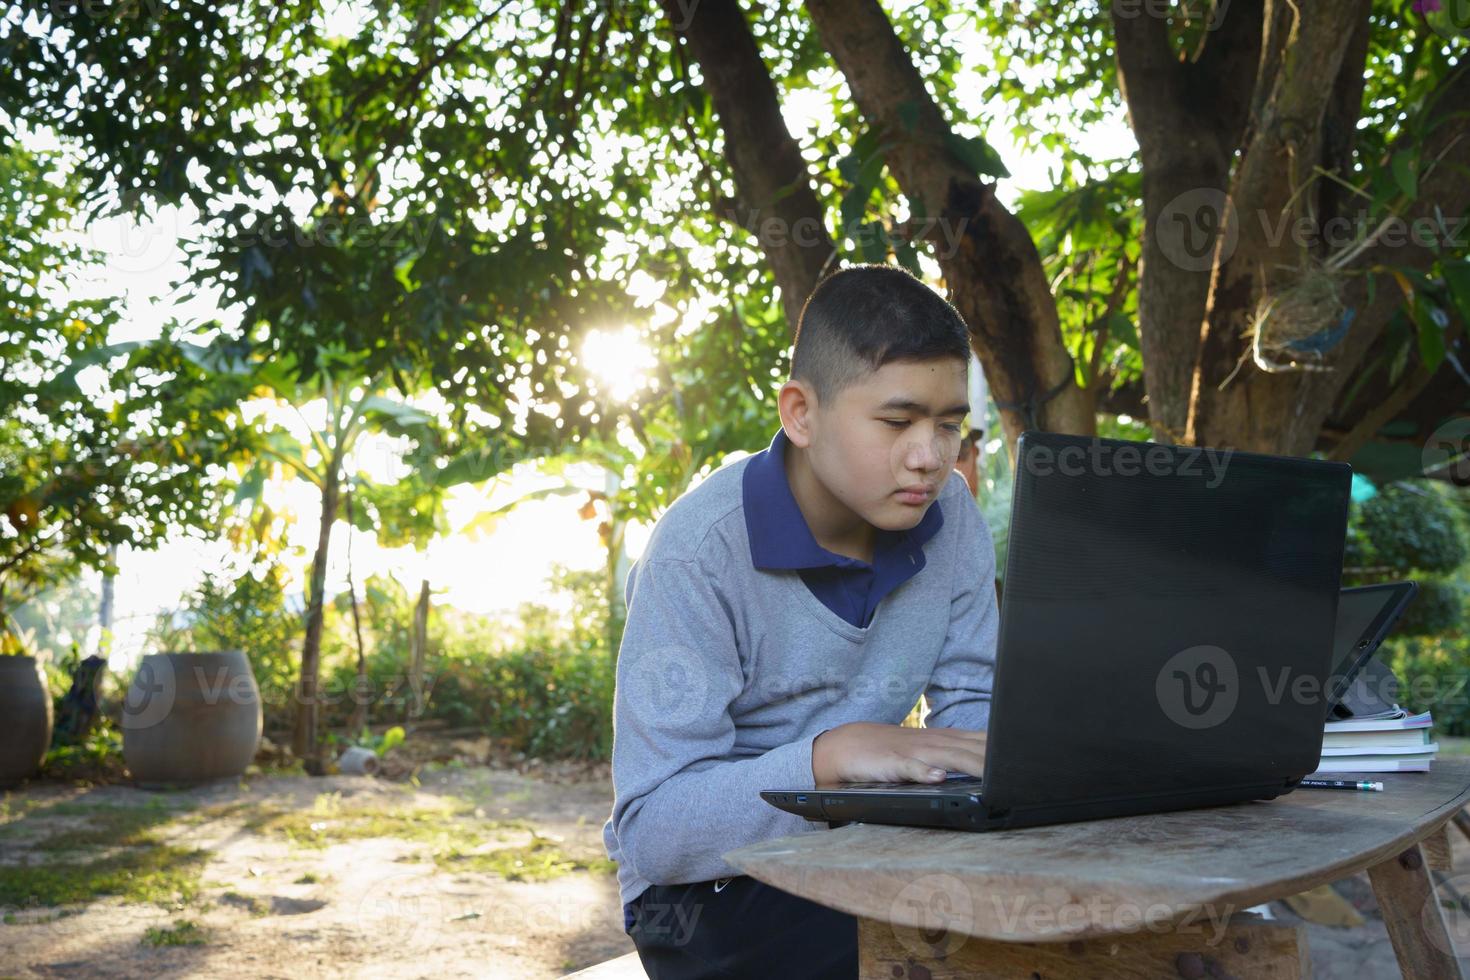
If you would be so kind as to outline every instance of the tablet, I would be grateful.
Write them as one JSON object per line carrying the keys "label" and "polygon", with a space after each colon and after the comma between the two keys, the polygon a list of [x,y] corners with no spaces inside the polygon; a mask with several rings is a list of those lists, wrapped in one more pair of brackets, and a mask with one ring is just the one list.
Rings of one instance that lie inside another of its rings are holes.
{"label": "tablet", "polygon": [[1334,636],[1333,662],[1329,673],[1327,709],[1330,715],[1356,676],[1369,661],[1417,591],[1417,584],[1412,581],[1397,582],[1340,589]]}

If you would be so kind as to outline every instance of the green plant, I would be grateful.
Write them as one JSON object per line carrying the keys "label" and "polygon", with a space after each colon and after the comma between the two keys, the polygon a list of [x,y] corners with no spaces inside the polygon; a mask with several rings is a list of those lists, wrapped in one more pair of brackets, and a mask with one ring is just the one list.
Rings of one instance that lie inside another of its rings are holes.
{"label": "green plant", "polygon": [[1452,572],[1465,562],[1467,555],[1465,533],[1455,507],[1427,480],[1390,485],[1363,503],[1354,513],[1350,532],[1356,539],[1351,550],[1354,558],[1382,570],[1401,572],[1415,571],[1438,575]]}
{"label": "green plant", "polygon": [[381,758],[404,741],[406,736],[405,729],[401,726],[393,726],[380,734],[374,734],[366,726],[354,737],[349,740],[340,740],[333,732],[326,737],[327,744],[336,747],[344,742],[349,745],[368,749]]}
{"label": "green plant", "polygon": [[1433,712],[1436,731],[1456,737],[1470,735],[1470,666],[1470,639],[1463,635],[1442,635],[1427,637],[1408,637],[1389,639],[1379,655],[1394,672],[1400,683],[1398,699],[1407,709]]}

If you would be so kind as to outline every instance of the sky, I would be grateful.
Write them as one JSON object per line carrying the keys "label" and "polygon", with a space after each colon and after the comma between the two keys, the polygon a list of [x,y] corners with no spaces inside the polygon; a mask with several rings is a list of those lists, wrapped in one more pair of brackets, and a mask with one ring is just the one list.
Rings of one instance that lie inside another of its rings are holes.
{"label": "sky", "polygon": [[[415,594],[421,578],[429,581],[437,602],[484,615],[502,615],[529,600],[559,606],[545,582],[555,563],[579,569],[599,568],[606,558],[593,520],[582,520],[576,512],[588,499],[579,494],[527,502],[498,524],[491,535],[475,538],[460,534],[436,541],[425,551],[380,548],[370,534],[335,525],[328,577],[329,592],[345,591],[349,535],[354,577],[359,586],[372,574],[391,574]],[[198,215],[187,209],[164,208],[140,220],[121,216],[94,221],[74,231],[81,241],[107,257],[85,291],[123,296],[126,314],[112,342],[156,338],[169,320],[238,322],[238,315],[220,306],[217,294],[202,290],[186,300],[170,286],[187,274],[181,244],[199,232]],[[206,569],[222,567],[230,555],[229,543],[180,535],[153,552],[121,551],[115,588],[114,667],[120,667],[145,652],[144,632],[158,611],[173,610]],[[1000,183],[998,197],[1010,205],[1021,191],[1048,187],[1054,160],[1046,153],[1023,153],[1010,138],[1011,118],[1005,105],[984,103],[977,83],[966,86],[961,79],[956,92],[961,112],[968,120],[988,120],[985,134],[1014,176]],[[298,480],[267,485],[266,496],[274,510],[296,515],[288,536],[296,554],[286,556],[297,590],[303,591],[318,531],[319,496],[311,486]],[[478,514],[537,489],[564,482],[537,472],[534,464],[523,464],[493,487],[456,487],[447,506],[451,528],[457,531]],[[601,335],[589,361],[607,366],[607,380],[636,384],[649,356],[637,343],[637,323]],[[1124,156],[1136,146],[1122,117],[1074,138],[1096,158]],[[815,130],[826,105],[818,98],[785,99],[782,109],[791,132],[800,141]],[[393,455],[382,445],[367,444],[360,455],[363,467],[380,478],[390,475]],[[598,466],[571,466],[565,479],[584,489],[603,489],[604,477]],[[630,560],[640,555],[652,528],[630,526],[625,543]],[[965,52],[965,63],[988,63],[976,37]],[[632,283],[633,290],[660,291],[658,283]],[[80,640],[85,650],[95,647],[96,629]],[[91,573],[83,586],[100,589],[100,577]],[[340,21],[346,34],[355,21],[344,11]],[[283,410],[278,416],[283,425],[300,424]],[[772,434],[780,420],[772,416]]]}

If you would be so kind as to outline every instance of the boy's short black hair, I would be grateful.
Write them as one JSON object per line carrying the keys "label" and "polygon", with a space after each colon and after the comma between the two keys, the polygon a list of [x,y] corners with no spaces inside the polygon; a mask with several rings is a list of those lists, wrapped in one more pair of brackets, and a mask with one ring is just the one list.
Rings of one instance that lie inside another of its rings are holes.
{"label": "boy's short black hair", "polygon": [[825,405],[849,384],[891,362],[954,357],[968,365],[971,352],[968,329],[956,308],[904,268],[865,263],[841,269],[823,278],[808,298],[800,315],[792,358],[791,378],[807,381],[815,391],[818,402]]}

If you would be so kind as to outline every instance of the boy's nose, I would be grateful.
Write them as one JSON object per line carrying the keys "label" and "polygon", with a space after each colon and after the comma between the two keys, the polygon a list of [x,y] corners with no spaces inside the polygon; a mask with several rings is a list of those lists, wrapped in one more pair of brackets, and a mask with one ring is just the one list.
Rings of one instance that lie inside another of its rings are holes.
{"label": "boy's nose", "polygon": [[942,464],[943,456],[938,443],[938,434],[931,437],[915,439],[908,448],[905,461],[909,469],[926,472],[938,469]]}

